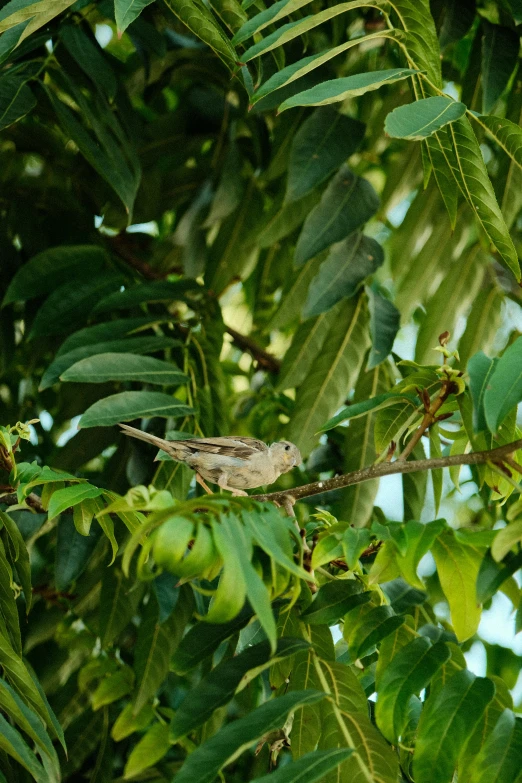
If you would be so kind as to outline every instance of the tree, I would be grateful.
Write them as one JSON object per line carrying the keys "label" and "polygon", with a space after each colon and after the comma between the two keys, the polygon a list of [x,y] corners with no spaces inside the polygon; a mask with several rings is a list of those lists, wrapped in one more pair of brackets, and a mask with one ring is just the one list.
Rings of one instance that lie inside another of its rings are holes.
{"label": "tree", "polygon": [[[522,397],[522,338],[519,333],[522,178],[522,83],[518,69],[522,5],[516,0],[406,0],[355,2],[172,0],[161,3],[9,0],[0,11],[1,234],[2,242],[0,375],[0,779],[9,783],[138,780],[200,783],[221,781],[377,783],[513,783],[520,780],[522,727],[512,695],[521,661],[511,648],[480,639],[480,617],[501,592],[513,608],[513,633],[522,630],[520,571],[522,563],[522,435],[515,416]],[[247,498],[205,494],[186,466],[119,432],[122,421],[171,439],[232,434],[297,443],[305,464]],[[464,656],[477,641],[487,650],[487,677],[473,675]],[[394,507],[378,488],[389,474],[399,475],[402,489]]]}

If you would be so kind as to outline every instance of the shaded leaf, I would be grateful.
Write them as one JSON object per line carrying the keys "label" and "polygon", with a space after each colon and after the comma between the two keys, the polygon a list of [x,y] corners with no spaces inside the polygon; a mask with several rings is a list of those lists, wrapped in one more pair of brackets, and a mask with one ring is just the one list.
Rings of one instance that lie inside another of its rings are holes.
{"label": "shaded leaf", "polygon": [[368,289],[370,320],[370,330],[372,345],[368,361],[367,369],[371,370],[380,364],[391,353],[395,338],[400,327],[400,313],[392,302],[371,288]]}
{"label": "shaded leaf", "polygon": [[100,400],[89,407],[80,420],[79,427],[109,426],[118,422],[131,421],[136,418],[157,416],[164,417],[179,417],[191,414],[195,411],[189,406],[180,403],[173,397],[159,392],[139,391],[130,391],[115,394]]}
{"label": "shaded leaf", "polygon": [[75,528],[72,514],[61,516],[58,523],[58,533],[56,550],[55,581],[57,590],[63,591],[83,573],[101,535],[101,531],[97,527],[91,528],[88,536],[80,535]]}
{"label": "shaded leaf", "polygon": [[31,90],[27,85],[27,76],[22,74],[4,75],[0,78],[0,131],[16,122],[30,112],[36,106],[36,100]]}
{"label": "shaded leaf", "polygon": [[142,10],[150,4],[154,0],[115,0],[114,8],[115,14],[115,19],[118,31],[120,34],[125,31],[130,24],[141,14]]}
{"label": "shaded leaf", "polygon": [[138,356],[130,353],[99,353],[93,356],[83,359],[69,367],[61,376],[61,380],[88,383],[100,383],[108,381],[140,381],[144,383],[164,385],[179,385],[188,381],[188,377],[172,363],[149,357]]}
{"label": "shaded leaf", "polygon": [[322,624],[329,625],[336,622],[349,611],[357,606],[370,600],[373,595],[369,592],[364,592],[361,584],[355,580],[338,580],[334,582],[329,582],[322,586],[316,594],[313,601],[302,615],[302,619],[309,624]]}
{"label": "shaded leaf", "polygon": [[471,395],[473,403],[473,428],[476,433],[485,430],[487,427],[484,404],[484,396],[494,372],[499,359],[489,359],[481,350],[468,361],[467,370],[470,378],[469,385]]}
{"label": "shaded leaf", "polygon": [[352,748],[334,748],[326,750],[317,750],[302,757],[296,761],[290,762],[260,778],[256,778],[256,783],[313,783],[323,779],[326,774],[343,762],[354,752]]}
{"label": "shaded leaf", "polygon": [[522,372],[521,368],[522,356],[522,338],[518,338],[505,351],[493,368],[492,374],[487,377],[483,396],[484,414],[489,430],[495,432],[511,409],[515,407],[522,398]]}
{"label": "shaded leaf", "polygon": [[512,29],[492,24],[484,20],[483,25],[484,33],[482,45],[482,114],[488,114],[491,110],[503,92],[518,61],[520,43],[518,34]]}

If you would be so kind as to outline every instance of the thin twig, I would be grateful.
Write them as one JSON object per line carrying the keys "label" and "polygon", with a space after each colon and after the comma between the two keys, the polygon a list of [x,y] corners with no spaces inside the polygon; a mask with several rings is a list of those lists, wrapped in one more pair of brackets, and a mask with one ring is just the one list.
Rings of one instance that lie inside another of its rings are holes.
{"label": "thin twig", "polygon": [[238,332],[230,327],[226,326],[224,330],[231,336],[234,343],[236,345],[244,351],[251,354],[261,368],[276,374],[280,371],[281,365],[280,361],[262,348],[249,337]]}
{"label": "thin twig", "polygon": [[376,464],[363,469],[329,479],[304,485],[287,490],[265,494],[251,495],[252,499],[260,501],[274,501],[282,504],[286,496],[290,495],[297,501],[310,496],[321,494],[388,475],[410,473],[431,470],[458,465],[474,465],[503,460],[508,456],[522,447],[522,439],[516,441],[491,450],[482,451],[424,460],[398,461]]}

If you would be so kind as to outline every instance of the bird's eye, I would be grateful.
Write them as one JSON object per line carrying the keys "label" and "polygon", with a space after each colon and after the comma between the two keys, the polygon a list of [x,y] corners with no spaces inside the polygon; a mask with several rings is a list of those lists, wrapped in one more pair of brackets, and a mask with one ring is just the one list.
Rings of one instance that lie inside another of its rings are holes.
{"label": "bird's eye", "polygon": [[285,445],[285,451],[289,451],[290,450],[290,446],[289,445]]}

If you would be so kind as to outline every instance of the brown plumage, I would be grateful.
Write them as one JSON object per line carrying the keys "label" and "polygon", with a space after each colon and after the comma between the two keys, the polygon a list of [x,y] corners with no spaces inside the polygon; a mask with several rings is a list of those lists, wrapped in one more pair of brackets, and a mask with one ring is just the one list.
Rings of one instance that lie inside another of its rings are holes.
{"label": "brown plumage", "polygon": [[269,446],[262,441],[253,438],[228,436],[212,438],[196,438],[180,441],[168,441],[124,424],[119,424],[126,434],[154,445],[166,452],[174,460],[186,463],[196,472],[196,479],[210,492],[203,479],[229,490],[236,495],[246,495],[245,489],[257,487],[273,483],[283,473],[287,472],[302,462],[301,454],[295,445],[287,441],[278,442]]}

